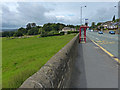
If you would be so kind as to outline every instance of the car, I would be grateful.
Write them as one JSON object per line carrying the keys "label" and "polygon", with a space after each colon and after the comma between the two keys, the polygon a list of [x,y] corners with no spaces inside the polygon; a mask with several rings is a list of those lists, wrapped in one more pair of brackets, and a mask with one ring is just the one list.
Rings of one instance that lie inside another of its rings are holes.
{"label": "car", "polygon": [[103,34],[103,32],[102,31],[98,31],[98,34]]}
{"label": "car", "polygon": [[109,34],[115,34],[115,31],[109,31]]}

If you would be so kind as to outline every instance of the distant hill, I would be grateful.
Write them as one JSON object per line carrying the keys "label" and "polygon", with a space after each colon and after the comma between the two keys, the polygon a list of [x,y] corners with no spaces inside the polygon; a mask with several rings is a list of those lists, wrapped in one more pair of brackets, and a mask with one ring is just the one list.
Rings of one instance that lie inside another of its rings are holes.
{"label": "distant hill", "polygon": [[[2,32],[7,31],[16,31],[18,29],[2,29]],[[0,31],[1,31],[1,30],[0,29]]]}

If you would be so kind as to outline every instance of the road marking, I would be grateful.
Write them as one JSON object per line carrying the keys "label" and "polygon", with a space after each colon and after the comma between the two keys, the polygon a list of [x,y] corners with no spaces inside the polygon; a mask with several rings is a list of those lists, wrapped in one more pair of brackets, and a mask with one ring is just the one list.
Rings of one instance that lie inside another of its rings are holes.
{"label": "road marking", "polygon": [[95,41],[99,44],[115,44],[115,42],[114,41],[110,42],[106,41],[102,40],[104,41]]}
{"label": "road marking", "polygon": [[101,41],[95,41],[98,42],[103,42]]}
{"label": "road marking", "polygon": [[93,43],[99,47],[110,56],[113,58],[114,58],[114,59],[116,61],[119,63],[120,63],[120,60],[117,58],[116,57],[115,59],[113,54],[112,54],[105,49],[95,42],[96,41],[91,40]]}
{"label": "road marking", "polygon": [[98,38],[95,39],[100,40]]}
{"label": "road marking", "polygon": [[120,60],[117,58],[113,58],[119,63],[120,63]]}

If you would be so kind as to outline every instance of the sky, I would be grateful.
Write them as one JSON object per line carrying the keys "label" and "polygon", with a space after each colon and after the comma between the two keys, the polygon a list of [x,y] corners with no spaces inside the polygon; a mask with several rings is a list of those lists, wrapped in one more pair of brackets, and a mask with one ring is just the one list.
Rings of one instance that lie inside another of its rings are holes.
{"label": "sky", "polygon": [[[2,7],[0,10],[0,15],[2,18],[2,28],[5,29],[15,29],[21,27],[25,27],[27,23],[29,23],[33,22],[37,24],[38,25],[42,25],[46,23],[60,23],[76,25],[80,25],[81,23],[81,11],[80,7],[83,7],[82,9],[82,20],[83,24],[85,23],[85,19],[88,19],[88,22],[90,26],[92,22],[95,22],[96,24],[99,22],[103,22],[112,20],[112,19],[114,15],[118,18],[118,8],[113,6],[118,6],[118,2],[2,2]],[[83,6],[88,6],[86,7]]]}

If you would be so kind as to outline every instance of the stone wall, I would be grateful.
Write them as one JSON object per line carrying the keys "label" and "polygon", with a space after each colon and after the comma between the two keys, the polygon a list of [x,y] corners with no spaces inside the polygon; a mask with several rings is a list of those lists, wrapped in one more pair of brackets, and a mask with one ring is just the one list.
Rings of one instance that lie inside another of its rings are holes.
{"label": "stone wall", "polygon": [[56,54],[43,66],[40,70],[26,80],[20,87],[21,88],[68,88],[71,81],[70,81],[71,79],[71,75],[77,52],[78,42],[80,40],[78,40],[79,35],[76,36],[64,47]]}

